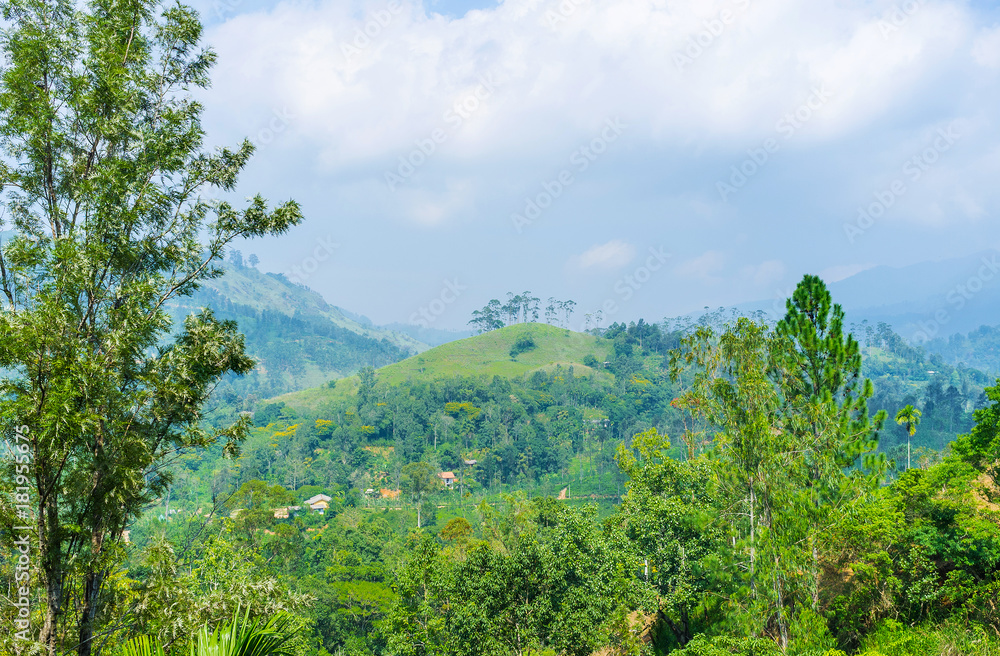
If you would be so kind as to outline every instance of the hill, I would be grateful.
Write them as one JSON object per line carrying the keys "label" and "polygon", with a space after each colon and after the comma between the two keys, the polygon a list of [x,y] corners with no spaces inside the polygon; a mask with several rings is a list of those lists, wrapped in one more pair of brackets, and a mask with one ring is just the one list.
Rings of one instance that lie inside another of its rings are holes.
{"label": "hill", "polygon": [[[524,377],[538,370],[550,370],[558,365],[571,366],[580,374],[592,373],[593,369],[583,363],[587,356],[594,356],[601,364],[610,356],[612,344],[607,340],[546,324],[528,323],[519,324],[441,345],[399,362],[377,369],[377,380],[393,385],[413,379],[432,380],[460,375],[515,378]],[[288,393],[273,400],[297,409],[314,410],[327,401],[354,394],[358,386],[358,376],[353,376],[336,383],[335,388],[323,387]],[[535,346],[511,358],[511,349],[521,340],[529,337]]]}
{"label": "hill", "polygon": [[266,311],[279,313],[289,317],[321,319],[333,325],[375,340],[386,340],[399,348],[419,352],[427,349],[428,345],[401,332],[379,328],[366,321],[358,321],[347,312],[326,302],[320,294],[301,284],[294,283],[281,274],[263,273],[253,267],[244,265],[241,256],[230,260],[222,277],[207,282],[201,291],[188,299],[182,299],[175,307],[191,310],[221,298],[232,304],[258,312]]}
{"label": "hill", "polygon": [[281,274],[263,273],[251,266],[244,265],[241,256],[234,254],[224,268],[224,275],[207,283],[192,296],[179,299],[168,307],[176,326],[181,326],[184,317],[205,307],[211,308],[219,318],[236,321],[240,330],[246,337],[246,348],[249,355],[258,361],[258,367],[246,377],[229,376],[222,381],[213,397],[216,402],[240,409],[248,409],[259,399],[314,386],[349,375],[364,367],[379,367],[427,350],[427,345],[407,335],[359,323],[328,303],[316,292],[302,285],[293,283]]}

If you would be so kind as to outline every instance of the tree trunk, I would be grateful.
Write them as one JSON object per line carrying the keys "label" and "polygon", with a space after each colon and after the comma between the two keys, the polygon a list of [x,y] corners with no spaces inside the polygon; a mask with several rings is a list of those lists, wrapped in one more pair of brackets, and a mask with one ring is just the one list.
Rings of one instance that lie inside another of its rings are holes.
{"label": "tree trunk", "polygon": [[103,583],[104,573],[95,571],[91,568],[86,574],[85,583],[85,590],[81,614],[79,636],[78,656],[91,656],[93,648],[93,639],[94,623],[97,607],[97,600]]}

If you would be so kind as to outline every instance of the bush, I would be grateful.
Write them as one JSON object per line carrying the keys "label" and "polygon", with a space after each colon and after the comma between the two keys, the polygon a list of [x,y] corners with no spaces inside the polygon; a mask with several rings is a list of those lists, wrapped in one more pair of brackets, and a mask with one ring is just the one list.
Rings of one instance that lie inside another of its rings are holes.
{"label": "bush", "polygon": [[510,350],[510,356],[512,360],[516,360],[517,356],[522,353],[530,351],[536,348],[536,344],[534,341],[532,336],[528,335],[523,335],[518,337],[514,345]]}

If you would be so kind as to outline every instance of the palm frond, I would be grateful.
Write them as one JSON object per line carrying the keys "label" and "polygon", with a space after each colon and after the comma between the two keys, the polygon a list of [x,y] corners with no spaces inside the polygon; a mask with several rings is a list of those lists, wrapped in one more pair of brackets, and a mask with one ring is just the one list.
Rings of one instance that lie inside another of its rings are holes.
{"label": "palm frond", "polygon": [[261,620],[249,621],[249,609],[241,616],[238,608],[231,623],[219,626],[213,632],[205,625],[199,631],[196,643],[191,646],[191,656],[295,656],[285,649],[288,642],[295,636],[294,621],[293,617],[285,613],[280,613],[265,622]]}
{"label": "palm frond", "polygon": [[122,648],[121,656],[166,656],[163,647],[152,636],[139,636],[128,641]]}

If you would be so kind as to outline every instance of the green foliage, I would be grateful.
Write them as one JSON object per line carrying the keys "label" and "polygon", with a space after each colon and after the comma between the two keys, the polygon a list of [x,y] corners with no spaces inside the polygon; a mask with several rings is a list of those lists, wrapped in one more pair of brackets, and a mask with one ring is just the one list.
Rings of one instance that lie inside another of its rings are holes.
{"label": "green foliage", "polygon": [[517,339],[509,352],[510,358],[515,361],[520,354],[533,350],[537,347],[536,343],[531,335],[520,335]]}
{"label": "green foliage", "polygon": [[766,656],[770,654],[781,654],[781,651],[774,642],[757,638],[737,638],[725,636],[709,637],[703,634],[698,634],[685,648],[671,652],[677,656]]}
{"label": "green foliage", "polygon": [[485,506],[482,511],[492,518],[489,540],[474,543],[458,561],[451,551],[441,549],[429,535],[414,535],[398,577],[399,602],[392,608],[383,628],[392,654],[502,654],[536,652],[551,649],[554,653],[587,656],[601,647],[621,643],[628,629],[621,610],[639,601],[628,583],[628,574],[637,564],[620,550],[620,537],[596,527],[592,517],[551,500],[538,499],[526,504],[512,499],[510,507],[500,514]]}
{"label": "green foliage", "polygon": [[[231,622],[219,626],[213,631],[207,626],[202,626],[190,642],[190,656],[290,656],[295,653],[289,649],[288,642],[295,637],[296,629],[294,618],[286,614],[279,614],[266,620],[250,621],[248,611],[241,616],[238,608]],[[119,656],[166,656],[163,647],[151,637],[144,636],[131,639],[122,648]]]}
{"label": "green foliage", "polygon": [[221,273],[217,266],[234,240],[281,234],[302,220],[299,206],[292,200],[272,209],[257,195],[243,209],[205,196],[233,189],[254,150],[247,140],[235,150],[206,151],[200,117],[203,109],[191,93],[207,87],[215,54],[199,46],[203,28],[192,8],[143,0],[99,0],[80,6],[61,0],[17,0],[4,4],[3,46],[11,61],[0,77],[0,183],[13,237],[0,246],[0,423],[29,426],[38,530],[37,579],[45,608],[40,640],[51,654],[73,647],[81,656],[90,655],[97,626],[102,588],[114,570],[115,545],[146,504],[168,489],[171,474],[161,465],[176,452],[222,441],[233,454],[249,426],[244,417],[211,433],[198,425],[202,408],[217,381],[228,373],[245,374],[254,367],[235,325],[206,310],[186,317],[182,329],[172,334],[166,304]]}

